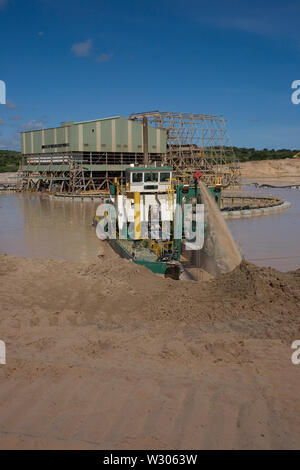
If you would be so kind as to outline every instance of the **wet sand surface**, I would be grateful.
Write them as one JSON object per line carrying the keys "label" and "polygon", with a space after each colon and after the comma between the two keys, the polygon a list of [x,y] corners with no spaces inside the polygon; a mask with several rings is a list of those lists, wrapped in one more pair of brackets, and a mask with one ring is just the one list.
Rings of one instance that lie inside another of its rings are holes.
{"label": "wet sand surface", "polygon": [[0,365],[0,449],[83,448],[90,449],[296,449],[300,441],[300,368],[291,362],[291,342],[299,338],[300,288],[300,272],[282,273],[242,263],[234,272],[208,282],[175,281],[161,278],[111,252],[106,245],[104,256],[90,264],[71,263],[67,261],[27,259],[0,255],[0,336],[7,344],[7,365]]}

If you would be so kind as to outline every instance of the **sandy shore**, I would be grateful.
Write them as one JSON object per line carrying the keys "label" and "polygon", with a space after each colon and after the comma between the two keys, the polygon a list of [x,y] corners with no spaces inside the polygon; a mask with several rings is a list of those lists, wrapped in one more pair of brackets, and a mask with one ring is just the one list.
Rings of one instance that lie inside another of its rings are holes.
{"label": "sandy shore", "polygon": [[6,184],[8,183],[15,184],[19,182],[18,175],[18,173],[16,172],[6,172],[4,173],[0,173],[0,184]]}
{"label": "sandy shore", "polygon": [[296,159],[288,159],[270,160],[252,161],[240,163],[239,165],[241,169],[241,174],[243,178],[276,178],[280,177],[285,178],[287,177],[292,178],[300,178],[300,158]]}
{"label": "sandy shore", "polygon": [[0,255],[0,338],[7,344],[7,364],[0,366],[0,449],[56,448],[71,449],[185,449],[293,449],[299,447],[300,433],[299,410],[300,367],[291,363],[291,341],[300,338],[299,324],[300,302],[300,272],[282,273],[244,263],[232,273],[208,282],[183,282],[158,277],[105,249],[105,255],[89,265],[50,260],[25,259]]}

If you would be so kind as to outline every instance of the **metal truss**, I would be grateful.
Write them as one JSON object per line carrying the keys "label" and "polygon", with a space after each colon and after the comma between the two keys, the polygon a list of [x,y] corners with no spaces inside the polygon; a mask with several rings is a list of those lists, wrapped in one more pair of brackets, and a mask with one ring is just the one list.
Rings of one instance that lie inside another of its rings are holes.
{"label": "metal truss", "polygon": [[171,112],[150,111],[150,112],[136,113],[130,114],[130,119],[137,120],[141,120],[146,117],[149,125],[159,128],[167,129],[167,153],[164,159],[166,164],[173,166],[176,173],[181,176],[190,174],[195,171],[202,171],[207,179],[210,175],[221,177],[226,184],[230,181],[231,183],[239,179],[239,171],[237,163],[226,132],[226,120],[220,115],[191,114],[175,112]]}

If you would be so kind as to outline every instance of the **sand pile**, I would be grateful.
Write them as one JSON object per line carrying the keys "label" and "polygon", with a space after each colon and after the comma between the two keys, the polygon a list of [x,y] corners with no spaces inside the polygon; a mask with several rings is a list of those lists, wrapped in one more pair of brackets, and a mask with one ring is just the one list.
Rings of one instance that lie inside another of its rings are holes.
{"label": "sand pile", "polygon": [[4,173],[0,173],[0,184],[5,184],[9,183],[14,184],[18,183],[20,181],[18,177],[19,176],[17,172],[6,172]]}
{"label": "sand pile", "polygon": [[[155,275],[145,268],[119,257],[108,247],[107,254],[89,265],[52,260],[30,260],[0,255],[0,272],[2,284],[0,288],[2,306],[10,309],[15,308],[23,313],[14,315],[21,323],[31,321],[33,317],[47,325],[48,315],[56,315],[64,324],[79,323],[79,318],[87,324],[93,317],[93,324],[107,319],[118,322],[140,321],[147,322],[169,320],[191,322],[197,321],[206,322],[210,320],[227,321],[256,313],[256,318],[261,321],[261,314],[253,306],[264,305],[264,318],[276,315],[276,311],[282,305],[296,309],[300,298],[299,287],[299,271],[288,273],[282,273],[270,268],[259,268],[244,261],[231,272],[206,282],[180,281],[165,279]],[[236,304],[237,308],[226,311],[227,302]],[[41,310],[39,315],[29,313],[33,307]],[[11,322],[11,317],[2,318],[2,323]],[[280,334],[275,324],[274,336]],[[291,320],[290,326],[294,325],[295,315]],[[25,316],[23,310],[29,311]]]}
{"label": "sand pile", "polygon": [[288,273],[280,272],[272,268],[261,268],[250,263],[243,261],[229,276],[220,276],[214,283],[215,288],[221,291],[225,294],[230,294],[230,296],[240,298],[254,298],[265,300],[269,300],[277,296],[278,300],[282,296],[297,295],[297,291],[299,284],[300,274],[300,270]]}
{"label": "sand pile", "polygon": [[279,273],[272,269],[261,269],[243,262],[232,272],[207,282],[177,281],[157,277],[149,271],[117,256],[106,246],[104,255],[88,266],[64,261],[28,259],[0,255],[0,338],[7,344],[7,364],[0,367],[0,448],[166,448],[297,448],[300,436],[298,416],[300,376],[291,361],[291,342],[299,337],[300,289],[300,270],[289,273]]}
{"label": "sand pile", "polygon": [[242,177],[249,178],[262,177],[266,177],[270,178],[275,177],[300,177],[300,158],[296,159],[269,160],[245,162],[239,164],[241,171]]}

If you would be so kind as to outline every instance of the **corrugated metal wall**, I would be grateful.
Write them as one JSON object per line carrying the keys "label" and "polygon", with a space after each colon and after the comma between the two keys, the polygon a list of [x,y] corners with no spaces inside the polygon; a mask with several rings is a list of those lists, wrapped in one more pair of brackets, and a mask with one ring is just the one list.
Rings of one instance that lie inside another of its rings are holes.
{"label": "corrugated metal wall", "polygon": [[[122,117],[117,117],[79,123],[72,123],[56,128],[47,129],[22,133],[22,153],[27,154],[58,153],[72,151],[94,152],[143,153],[143,136],[142,123],[126,119]],[[149,153],[166,153],[166,131],[148,126],[148,141]]]}

